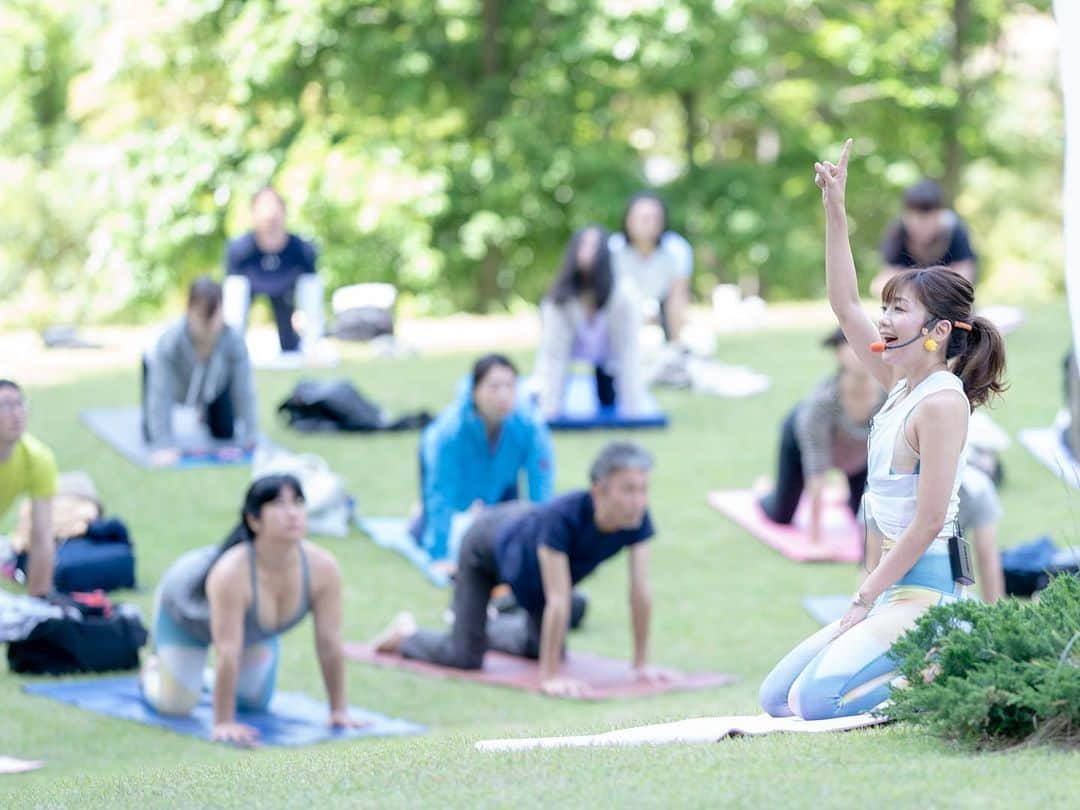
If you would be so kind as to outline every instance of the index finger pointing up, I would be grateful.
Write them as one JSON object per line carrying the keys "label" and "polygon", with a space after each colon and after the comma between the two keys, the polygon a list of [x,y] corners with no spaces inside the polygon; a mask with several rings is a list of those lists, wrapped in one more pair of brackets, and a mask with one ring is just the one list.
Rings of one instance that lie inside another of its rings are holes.
{"label": "index finger pointing up", "polygon": [[853,142],[852,138],[848,138],[845,142],[839,162],[839,168],[842,173],[846,173]]}

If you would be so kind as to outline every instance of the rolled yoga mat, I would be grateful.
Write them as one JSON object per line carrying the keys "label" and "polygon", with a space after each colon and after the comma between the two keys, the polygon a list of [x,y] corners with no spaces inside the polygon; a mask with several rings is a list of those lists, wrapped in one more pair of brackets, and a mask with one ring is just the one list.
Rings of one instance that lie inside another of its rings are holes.
{"label": "rolled yoga mat", "polygon": [[[568,652],[560,675],[586,682],[592,689],[591,695],[578,699],[595,700],[641,697],[679,691],[698,690],[728,685],[738,680],[735,676],[724,673],[687,673],[676,670],[666,670],[671,676],[669,681],[661,683],[640,682],[632,679],[630,665],[624,660],[611,659],[585,652]],[[512,688],[539,694],[538,662],[493,651],[487,652],[482,670],[463,670],[404,658],[395,654],[377,653],[370,644],[346,644],[346,657],[351,660],[400,670],[433,678],[466,680],[486,685]]]}
{"label": "rolled yoga mat", "polygon": [[835,719],[808,721],[793,717],[778,718],[763,715],[694,718],[670,723],[643,726],[592,735],[511,739],[484,740],[476,743],[476,750],[484,752],[499,752],[559,748],[602,747],[621,747],[649,745],[713,743],[739,736],[755,736],[777,733],[824,733],[854,730],[888,722],[887,718],[867,714]]}
{"label": "rolled yoga mat", "polygon": [[[326,704],[300,693],[276,692],[265,712],[237,712],[236,720],[259,730],[258,744],[273,746],[304,746],[328,740],[343,740],[370,737],[412,735],[425,732],[423,726],[404,720],[392,718],[369,710],[350,707],[351,716],[368,724],[358,728],[334,729],[327,722],[329,712]],[[157,727],[188,736],[210,740],[213,725],[213,713],[210,692],[204,693],[202,701],[190,715],[178,717],[163,715],[150,708],[142,698],[137,676],[29,684],[22,687],[30,694],[50,698],[97,714]]]}

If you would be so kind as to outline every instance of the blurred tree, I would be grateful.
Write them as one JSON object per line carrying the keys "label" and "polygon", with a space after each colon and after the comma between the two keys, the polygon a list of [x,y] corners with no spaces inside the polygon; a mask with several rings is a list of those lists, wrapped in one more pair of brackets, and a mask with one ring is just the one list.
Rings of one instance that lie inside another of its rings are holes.
{"label": "blurred tree", "polygon": [[[245,228],[249,194],[269,181],[283,189],[295,229],[317,238],[330,288],[362,280],[392,280],[427,310],[479,309],[537,300],[547,287],[571,230],[591,221],[617,228],[627,195],[646,184],[660,185],[674,222],[697,246],[699,292],[718,280],[739,281],[778,298],[822,293],[820,205],[808,169],[814,159],[836,152],[844,136],[857,136],[855,180],[850,194],[857,260],[871,274],[879,234],[898,209],[899,190],[923,174],[940,177],[980,239],[1002,215],[1015,224],[1055,215],[1021,186],[1033,153],[1048,167],[1047,183],[1056,184],[1060,104],[1051,94],[1042,130],[1025,133],[1005,120],[1025,95],[1009,52],[1018,18],[1047,16],[1046,0],[1025,7],[999,0],[882,0],[870,5],[838,0],[301,0],[8,0],[0,13],[0,112],[0,288],[9,294],[34,277],[99,315],[159,305],[194,275],[218,268],[225,238]],[[1013,175],[1021,212],[984,204],[976,181],[1000,194]],[[1015,261],[1020,247],[1001,240],[996,262]]]}

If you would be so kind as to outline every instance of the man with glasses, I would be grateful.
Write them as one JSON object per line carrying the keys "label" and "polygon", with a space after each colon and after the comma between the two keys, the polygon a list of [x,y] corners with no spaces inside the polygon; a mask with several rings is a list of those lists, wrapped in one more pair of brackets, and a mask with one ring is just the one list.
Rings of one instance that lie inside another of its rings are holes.
{"label": "man with glasses", "polygon": [[20,495],[27,495],[31,500],[31,526],[27,581],[28,591],[32,596],[44,596],[52,589],[55,547],[52,523],[52,501],[57,489],[57,468],[53,453],[40,441],[26,433],[27,411],[22,391],[18,385],[10,380],[0,379],[0,518],[4,515]]}

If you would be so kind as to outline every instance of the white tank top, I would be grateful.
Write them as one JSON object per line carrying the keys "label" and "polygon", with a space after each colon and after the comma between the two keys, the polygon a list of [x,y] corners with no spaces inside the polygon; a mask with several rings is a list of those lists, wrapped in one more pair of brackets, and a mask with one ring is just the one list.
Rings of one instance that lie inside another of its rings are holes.
{"label": "white tank top", "polygon": [[[938,371],[928,376],[905,397],[906,378],[893,388],[881,410],[873,417],[868,444],[868,486],[866,496],[866,508],[885,538],[896,541],[914,520],[919,479],[918,460],[914,473],[896,473],[891,466],[897,444],[908,445],[903,429],[909,416],[918,404],[932,394],[947,390],[957,391],[967,401],[961,380],[950,371]],[[956,468],[944,523],[928,550],[947,553],[947,540],[951,536],[958,509],[961,472],[965,467],[967,446],[966,437]]]}

